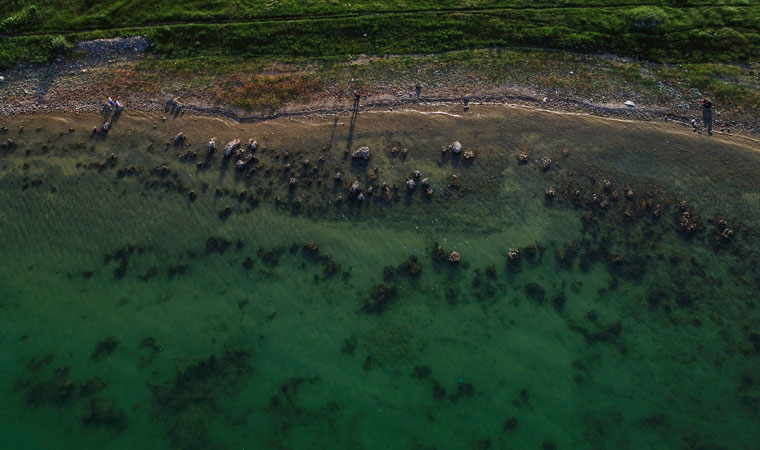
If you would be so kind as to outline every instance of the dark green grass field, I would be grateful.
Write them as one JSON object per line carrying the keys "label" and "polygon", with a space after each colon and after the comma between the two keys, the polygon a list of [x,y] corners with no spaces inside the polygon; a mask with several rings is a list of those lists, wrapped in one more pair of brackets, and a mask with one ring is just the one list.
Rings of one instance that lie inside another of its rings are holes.
{"label": "dark green grass field", "polygon": [[740,62],[760,58],[760,1],[622,1],[582,0],[562,2],[554,0],[472,1],[464,3],[446,0],[437,2],[371,1],[338,2],[334,1],[185,1],[11,0],[0,3],[0,67],[7,67],[21,61],[42,62],[70,50],[72,42],[79,39],[138,34],[145,35],[155,43],[155,53],[171,57],[223,56],[331,58],[361,53],[376,55],[389,54],[431,53],[462,49],[502,47],[538,47],[590,53],[612,53],[655,61],[688,62]]}
{"label": "dark green grass field", "polygon": [[641,7],[689,9],[698,8],[740,8],[757,6],[757,2],[746,0],[654,0],[567,0],[471,0],[466,2],[451,0],[427,1],[360,0],[348,2],[335,1],[263,0],[242,0],[238,1],[220,0],[207,1],[203,0],[117,0],[113,1],[93,0],[6,0],[0,6],[0,15],[7,17],[23,15],[25,10],[34,6],[38,15],[31,21],[19,24],[15,31],[64,31],[164,24],[182,22],[255,20],[260,19],[310,18],[365,14],[394,14],[406,12],[483,12],[503,10],[553,10],[595,8],[605,7],[625,10],[637,15]]}

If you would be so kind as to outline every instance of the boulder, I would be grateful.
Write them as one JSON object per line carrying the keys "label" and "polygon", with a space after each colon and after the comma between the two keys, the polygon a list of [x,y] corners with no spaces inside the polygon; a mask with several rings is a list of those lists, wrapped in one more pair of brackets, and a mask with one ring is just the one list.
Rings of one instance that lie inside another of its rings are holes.
{"label": "boulder", "polygon": [[352,158],[355,159],[369,160],[370,158],[370,151],[369,147],[365,146],[363,146],[355,150],[352,154]]}
{"label": "boulder", "polygon": [[224,155],[225,157],[229,157],[232,153],[233,151],[237,150],[240,146],[240,141],[238,138],[227,143],[225,147]]}

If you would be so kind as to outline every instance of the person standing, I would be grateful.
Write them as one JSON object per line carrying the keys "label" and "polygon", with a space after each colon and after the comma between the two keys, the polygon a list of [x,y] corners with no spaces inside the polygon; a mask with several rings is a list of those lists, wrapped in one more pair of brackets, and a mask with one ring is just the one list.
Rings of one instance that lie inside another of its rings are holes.
{"label": "person standing", "polygon": [[708,135],[712,135],[712,112],[711,108],[712,104],[711,100],[707,99],[703,99],[702,102],[703,118],[704,124],[708,131]]}

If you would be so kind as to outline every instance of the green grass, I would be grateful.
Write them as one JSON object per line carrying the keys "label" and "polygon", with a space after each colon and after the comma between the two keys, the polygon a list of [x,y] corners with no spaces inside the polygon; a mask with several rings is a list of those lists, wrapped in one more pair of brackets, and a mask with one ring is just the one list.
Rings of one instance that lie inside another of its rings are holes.
{"label": "green grass", "polygon": [[59,55],[64,55],[69,53],[73,49],[73,45],[66,37],[59,35],[40,35],[38,36],[26,36],[0,40],[0,69],[10,67],[20,62],[43,63],[52,59]]}
{"label": "green grass", "polygon": [[755,1],[712,1],[700,0],[647,2],[635,0],[627,2],[608,0],[472,1],[464,3],[452,0],[411,2],[395,1],[356,1],[349,4],[336,1],[227,1],[115,0],[108,2],[93,0],[42,0],[38,1],[6,0],[0,7],[4,33],[10,37],[0,39],[0,68],[22,60],[37,62],[50,59],[61,50],[49,48],[33,38],[53,34],[65,35],[69,40],[143,33],[157,44],[155,51],[170,58],[182,58],[191,56],[292,57],[327,58],[362,53],[377,55],[441,52],[460,49],[527,46],[586,52],[608,52],[655,61],[690,62],[714,62],[745,61],[760,58],[760,5]]}
{"label": "green grass", "polygon": [[729,105],[738,113],[745,113],[758,114],[760,110],[760,77],[756,70],[731,65],[707,63],[699,64],[686,64],[680,67],[662,67],[658,75],[664,79],[668,78],[681,84],[697,89],[706,96],[723,105]]}
{"label": "green grass", "polygon": [[[741,61],[760,56],[760,8],[720,11],[718,20],[698,9],[642,9],[595,8],[579,10],[524,10],[484,13],[430,14],[413,14],[321,20],[299,20],[259,24],[181,25],[151,28],[147,33],[158,45],[156,51],[170,56],[209,55],[294,56],[316,57],[362,53],[373,54],[431,53],[460,49],[525,46],[563,49],[584,52],[608,52],[654,60],[689,61],[729,60]],[[656,17],[656,24],[648,27],[640,25],[649,17]]]}
{"label": "green grass", "polygon": [[11,32],[22,30],[35,24],[35,20],[37,16],[37,9],[36,5],[28,5],[17,13],[9,16],[0,21],[0,33],[13,33]]}
{"label": "green grass", "polygon": [[38,20],[26,24],[24,29],[28,31],[71,31],[98,28],[128,27],[192,21],[252,20],[266,18],[273,18],[378,13],[408,11],[489,8],[564,8],[609,6],[616,7],[620,5],[631,6],[687,7],[704,6],[747,6],[756,2],[744,0],[673,0],[667,1],[633,0],[622,1],[616,0],[484,0],[418,0],[414,1],[392,0],[361,0],[347,1],[311,0],[236,0],[107,0],[5,0],[0,6],[0,17],[16,15],[33,3],[39,11]]}

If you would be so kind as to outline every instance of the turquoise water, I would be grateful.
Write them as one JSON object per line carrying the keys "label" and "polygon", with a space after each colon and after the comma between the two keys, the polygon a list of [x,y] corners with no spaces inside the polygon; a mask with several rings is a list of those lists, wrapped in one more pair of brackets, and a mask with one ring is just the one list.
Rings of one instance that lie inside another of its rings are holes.
{"label": "turquoise water", "polygon": [[[90,133],[103,117],[36,115],[5,121],[0,158],[0,391],[0,438],[5,448],[208,448],[591,449],[757,449],[760,400],[760,314],[758,310],[760,243],[760,145],[748,138],[694,135],[675,125],[622,122],[501,107],[479,107],[464,116],[444,105],[437,111],[368,112],[243,124],[221,119],[124,115],[106,135]],[[257,138],[258,169],[247,176],[220,157],[225,142]],[[419,185],[408,194],[403,181],[416,169],[429,179],[433,194],[428,198]],[[476,153],[471,163],[440,150],[456,139]],[[369,163],[352,161],[343,151],[365,145],[372,149]],[[360,203],[348,194],[352,180],[375,189]],[[220,148],[212,159],[204,160],[206,142],[214,136]],[[696,226],[692,233],[678,229],[684,209]],[[381,182],[399,187],[386,199],[380,192]],[[188,136],[184,147],[170,144],[180,130]],[[454,249],[462,256],[458,265],[445,260]],[[724,227],[735,231],[730,240],[717,239]],[[519,261],[508,262],[510,249],[521,249]],[[558,192],[551,201],[544,194],[549,186]],[[522,151],[528,154],[528,164],[517,163]],[[540,158],[553,160],[544,172]]]}

